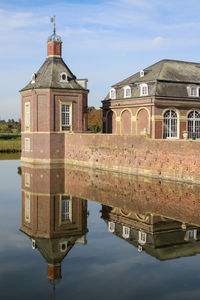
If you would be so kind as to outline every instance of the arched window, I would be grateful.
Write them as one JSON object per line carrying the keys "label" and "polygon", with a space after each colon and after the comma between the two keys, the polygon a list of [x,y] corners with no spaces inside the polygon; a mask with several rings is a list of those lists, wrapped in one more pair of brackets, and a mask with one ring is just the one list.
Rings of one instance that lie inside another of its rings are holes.
{"label": "arched window", "polygon": [[188,114],[188,138],[193,138],[191,137],[200,138],[200,112],[194,110],[192,111]]}
{"label": "arched window", "polygon": [[111,100],[112,99],[116,99],[116,90],[113,88],[111,88],[109,93],[110,95]]}
{"label": "arched window", "polygon": [[164,139],[168,139],[178,138],[178,133],[177,126],[178,122],[177,113],[173,110],[167,110],[164,115],[164,119],[163,126],[164,124],[163,137]]}
{"label": "arched window", "polygon": [[130,86],[125,86],[124,89],[124,98],[128,98],[131,97],[131,90]]}
{"label": "arched window", "polygon": [[148,96],[148,85],[144,83],[140,85],[140,96]]}

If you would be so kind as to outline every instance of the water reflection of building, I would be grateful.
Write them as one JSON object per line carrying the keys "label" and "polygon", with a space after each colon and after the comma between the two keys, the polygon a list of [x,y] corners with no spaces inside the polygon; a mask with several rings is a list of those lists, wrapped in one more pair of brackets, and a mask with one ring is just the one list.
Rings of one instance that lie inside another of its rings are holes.
{"label": "water reflection of building", "polygon": [[[22,231],[29,235],[35,242],[36,246],[45,258],[48,264],[48,278],[57,278],[61,276],[60,265],[62,260],[75,243],[85,241],[84,236],[87,231],[87,208],[86,199],[103,204],[102,218],[108,223],[110,231],[137,247],[142,248],[148,253],[161,260],[190,255],[200,252],[199,238],[200,218],[200,185],[190,185],[179,183],[145,179],[145,178],[107,172],[95,171],[85,168],[80,169],[73,167],[57,167],[51,168],[37,166],[33,168],[23,165],[22,170]],[[44,245],[44,241],[51,241]]]}
{"label": "water reflection of building", "polygon": [[108,231],[138,248],[139,253],[143,250],[152,256],[162,261],[175,258],[194,255],[200,252],[200,228],[174,220],[155,215],[150,213],[144,215],[136,213],[132,211],[124,210],[103,205],[102,208],[102,217],[107,224],[108,228]]}
{"label": "water reflection of building", "polygon": [[22,170],[22,222],[21,231],[28,235],[32,240],[32,247],[33,249],[37,248],[47,262],[47,275],[49,280],[61,279],[61,262],[76,243],[86,244],[87,222],[87,201],[68,194],[65,190],[65,173],[63,168],[48,169],[46,168],[32,168],[23,166]]}

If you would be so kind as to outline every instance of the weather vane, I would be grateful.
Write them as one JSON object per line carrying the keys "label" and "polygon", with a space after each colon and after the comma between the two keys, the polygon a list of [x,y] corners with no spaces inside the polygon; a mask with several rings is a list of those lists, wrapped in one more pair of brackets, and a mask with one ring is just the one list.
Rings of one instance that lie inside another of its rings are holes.
{"label": "weather vane", "polygon": [[51,22],[52,23],[53,23],[54,28],[53,26],[53,30],[54,36],[56,34],[55,21],[55,16],[56,18],[55,14],[53,18],[52,16],[50,20]]}

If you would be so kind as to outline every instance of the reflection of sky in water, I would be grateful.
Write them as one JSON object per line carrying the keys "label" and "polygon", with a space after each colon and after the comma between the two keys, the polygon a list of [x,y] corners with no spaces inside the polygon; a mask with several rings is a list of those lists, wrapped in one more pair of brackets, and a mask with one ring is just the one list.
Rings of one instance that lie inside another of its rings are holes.
{"label": "reflection of sky in water", "polygon": [[[138,254],[137,249],[124,241],[108,232],[106,223],[101,218],[101,205],[93,202],[88,202],[88,209],[89,213],[88,224],[87,245],[75,245],[62,262],[62,279],[56,289],[56,299],[177,299],[199,299],[200,295],[200,288],[199,284],[200,276],[200,255],[161,262],[143,252]],[[21,194],[20,177],[17,173],[17,168],[21,163],[18,161],[0,161],[0,199],[1,203],[0,216],[0,299],[50,299],[52,288],[47,280],[46,273],[46,263],[38,250],[32,250],[30,238],[19,231],[21,224]]]}

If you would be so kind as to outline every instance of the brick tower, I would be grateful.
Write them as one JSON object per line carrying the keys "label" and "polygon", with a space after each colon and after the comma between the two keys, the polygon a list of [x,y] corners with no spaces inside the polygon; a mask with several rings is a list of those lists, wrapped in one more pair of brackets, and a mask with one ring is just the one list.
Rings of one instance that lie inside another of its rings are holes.
{"label": "brick tower", "polygon": [[55,23],[53,33],[48,39],[47,46],[47,58],[36,74],[32,73],[32,80],[20,91],[21,95],[22,139],[22,154],[21,159],[30,163],[39,162],[62,162],[64,157],[65,149],[65,135],[74,132],[80,132],[87,131],[87,101],[88,94],[87,83],[87,79],[77,79],[64,62],[62,58],[62,44],[61,37],[56,34]]}

